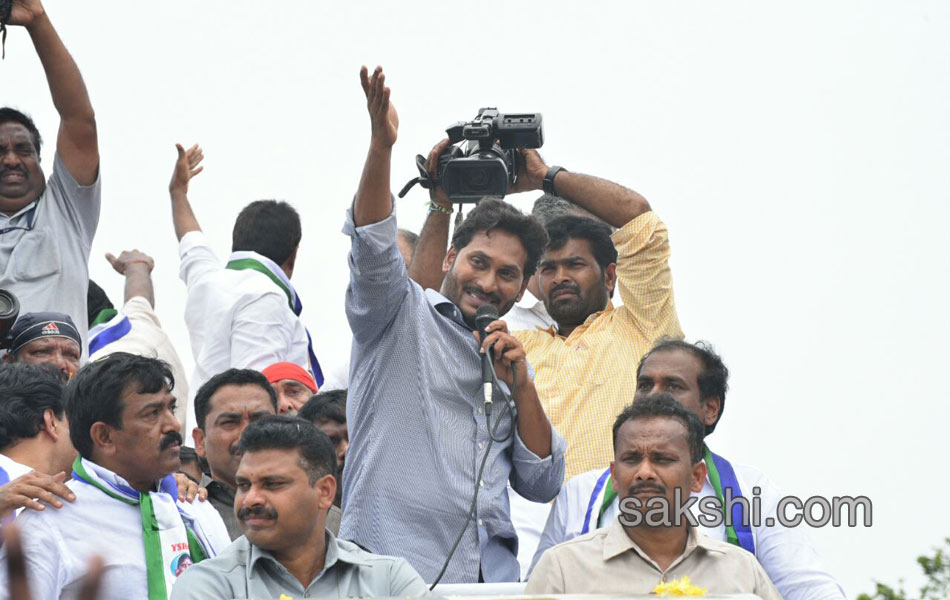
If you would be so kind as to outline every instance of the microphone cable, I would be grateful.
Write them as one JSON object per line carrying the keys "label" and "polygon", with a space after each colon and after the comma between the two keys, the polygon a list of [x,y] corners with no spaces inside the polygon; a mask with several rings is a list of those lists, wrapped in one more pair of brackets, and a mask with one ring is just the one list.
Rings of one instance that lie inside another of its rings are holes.
{"label": "microphone cable", "polygon": [[497,438],[496,433],[498,426],[502,421],[500,417],[492,428],[490,424],[490,405],[486,406],[486,426],[490,438],[485,450],[475,481],[474,491],[467,518],[456,539],[435,581],[431,584],[429,591],[431,592],[441,580],[459,544],[475,514],[480,483],[487,460],[494,442],[502,443],[508,441],[514,434],[514,429],[516,425],[516,408],[513,397],[517,388],[517,378],[516,371],[512,367],[512,395],[506,394],[499,384],[494,369],[492,371],[493,386],[501,393],[506,402],[511,425],[509,432],[504,438]]}

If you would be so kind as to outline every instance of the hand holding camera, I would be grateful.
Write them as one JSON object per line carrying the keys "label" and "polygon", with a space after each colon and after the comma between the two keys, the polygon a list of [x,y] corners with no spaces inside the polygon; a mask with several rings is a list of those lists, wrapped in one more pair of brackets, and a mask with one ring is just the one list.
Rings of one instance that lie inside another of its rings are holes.
{"label": "hand holding camera", "polygon": [[9,16],[5,22],[10,25],[17,25],[27,27],[31,25],[34,21],[46,12],[40,0],[7,0],[0,3],[0,13],[6,13],[3,9],[5,5],[9,6]]}

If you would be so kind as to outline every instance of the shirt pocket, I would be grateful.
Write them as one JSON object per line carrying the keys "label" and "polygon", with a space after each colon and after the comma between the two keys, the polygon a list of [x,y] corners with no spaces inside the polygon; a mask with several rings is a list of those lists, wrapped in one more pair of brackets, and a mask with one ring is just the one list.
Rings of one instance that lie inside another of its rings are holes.
{"label": "shirt pocket", "polygon": [[18,282],[37,281],[57,273],[60,267],[59,254],[59,243],[47,231],[35,230],[26,232],[16,244],[10,257],[10,264],[7,272],[12,274],[13,280]]}

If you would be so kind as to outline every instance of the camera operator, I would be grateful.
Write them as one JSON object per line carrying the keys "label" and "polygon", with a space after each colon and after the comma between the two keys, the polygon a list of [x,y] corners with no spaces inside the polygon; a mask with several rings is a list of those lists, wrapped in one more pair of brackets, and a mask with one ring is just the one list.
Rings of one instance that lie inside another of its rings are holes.
{"label": "camera operator", "polygon": [[[518,581],[517,542],[509,515],[505,484],[510,480],[519,494],[544,503],[556,494],[563,479],[565,444],[545,416],[532,381],[523,348],[499,319],[488,325],[484,340],[474,333],[476,312],[482,305],[492,305],[502,316],[521,296],[547,240],[537,220],[500,201],[482,202],[459,228],[441,268],[445,276],[439,291],[425,290],[409,278],[396,242],[397,228],[390,186],[390,161],[399,123],[380,67],[370,75],[365,68],[360,73],[373,128],[370,147],[353,207],[348,210],[344,232],[353,239],[349,259],[351,274],[345,307],[353,336],[352,366],[347,406],[350,439],[344,485],[341,537],[355,541],[372,552],[404,556],[429,583],[435,581],[448,556],[445,582]],[[494,344],[494,372],[500,382],[491,395],[494,411],[489,415],[483,400],[483,374],[479,350]],[[511,389],[517,420],[501,392],[502,388]]]}
{"label": "camera operator", "polygon": [[[88,278],[88,256],[97,227],[100,207],[99,158],[95,115],[80,72],[53,26],[40,0],[13,0],[8,24],[24,27],[28,32],[45,71],[54,105],[60,117],[52,174],[47,183],[41,164],[41,136],[30,117],[12,108],[0,107],[0,288],[9,289],[18,296],[23,312],[58,311],[77,318],[86,314],[86,290]],[[86,324],[80,321],[81,352],[86,355]],[[4,86],[25,84],[4,79]]]}
{"label": "camera operator", "polygon": [[[547,313],[556,321],[556,327],[518,331],[512,334],[522,343],[536,372],[535,383],[543,406],[554,427],[567,440],[566,475],[570,477],[611,461],[610,423],[635,396],[637,363],[656,339],[683,337],[674,304],[671,277],[668,261],[670,252],[666,227],[640,194],[613,182],[548,166],[534,149],[519,150],[523,159],[514,192],[541,190],[564,199],[601,221],[573,214],[557,217],[545,224],[551,240],[538,266],[538,288]],[[410,275],[424,285],[433,280],[444,257],[449,225],[450,202],[441,188],[429,189],[433,206],[420,235]],[[526,569],[531,559],[527,554],[538,542],[549,508],[529,502],[512,494],[512,517],[519,534],[519,554]],[[439,156],[451,145],[447,138],[433,147],[425,166],[434,175]],[[615,289],[619,289],[624,305],[615,309],[610,301]]]}

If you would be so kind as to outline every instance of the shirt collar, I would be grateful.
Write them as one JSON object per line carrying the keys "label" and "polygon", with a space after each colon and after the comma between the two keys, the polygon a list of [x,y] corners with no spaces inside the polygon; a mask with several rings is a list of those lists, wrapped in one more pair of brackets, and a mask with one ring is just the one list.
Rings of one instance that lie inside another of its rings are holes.
{"label": "shirt collar", "polygon": [[442,315],[467,328],[469,327],[465,322],[461,310],[452,302],[440,293],[428,287],[425,291],[426,299],[434,309]]}
{"label": "shirt collar", "polygon": [[37,206],[39,199],[37,199],[22,208],[14,214],[9,216],[4,213],[0,213],[0,217],[5,218],[8,223],[13,221],[19,217],[28,213]]}
{"label": "shirt collar", "polygon": [[[603,547],[603,560],[607,561],[627,551],[634,551],[643,559],[655,564],[653,560],[628,536],[625,529],[618,519],[612,519],[607,531]],[[698,548],[711,552],[722,553],[722,551],[714,546],[711,539],[699,533],[695,527],[688,527],[688,536],[686,546],[683,553],[672,563],[675,565],[690,555]]]}
{"label": "shirt collar", "polygon": [[543,306],[543,302],[536,297],[530,290],[526,289],[520,301],[516,305],[521,308],[528,310],[535,310],[539,305]]}
{"label": "shirt collar", "polygon": [[[615,310],[612,300],[608,300],[608,304],[604,310],[593,313],[588,316],[583,323],[574,329],[571,334],[572,336],[583,332],[596,319],[603,315]],[[553,336],[558,336],[558,327],[556,323],[545,330],[542,330]]]}
{"label": "shirt collar", "polygon": [[[326,552],[323,570],[315,577],[314,581],[319,579],[339,561],[359,565],[370,565],[369,561],[359,552],[346,547],[345,543],[337,539],[330,530],[325,529],[325,544]],[[248,568],[252,572],[258,560],[266,560],[286,570],[272,554],[268,551],[261,549],[248,541],[250,549]],[[308,588],[312,583],[303,587]]]}

